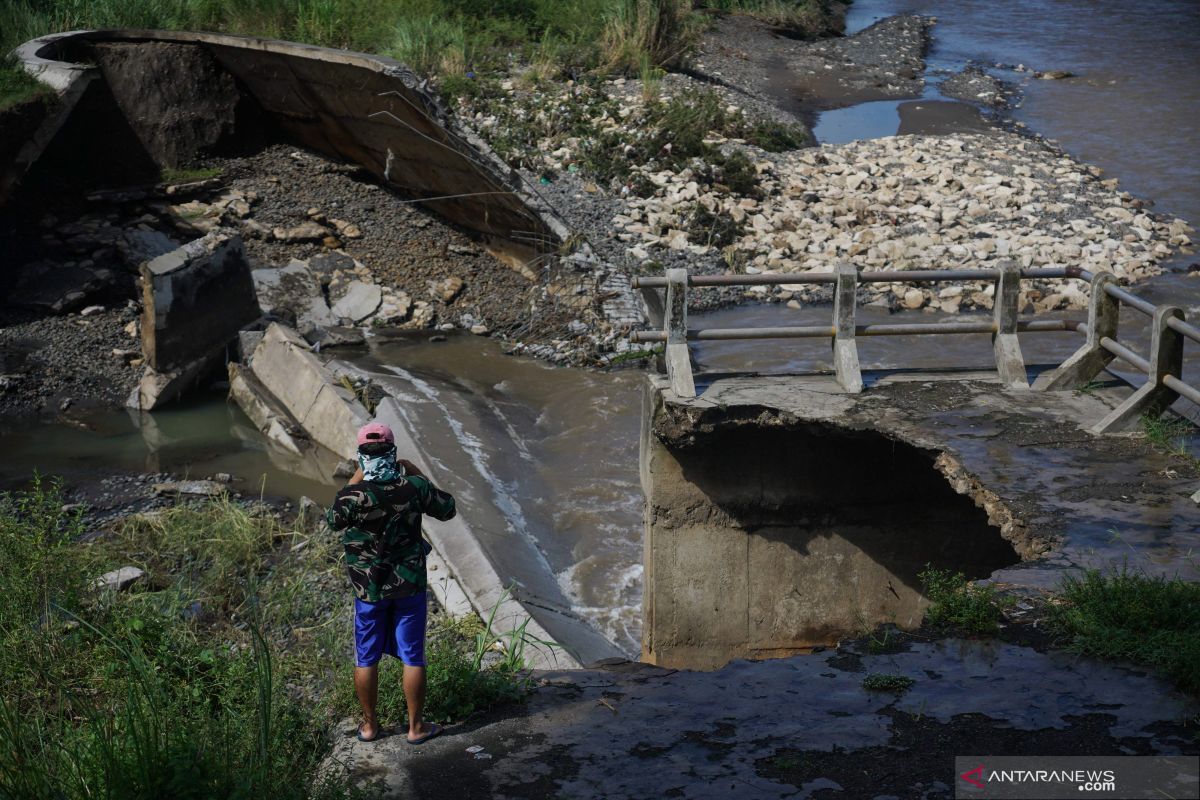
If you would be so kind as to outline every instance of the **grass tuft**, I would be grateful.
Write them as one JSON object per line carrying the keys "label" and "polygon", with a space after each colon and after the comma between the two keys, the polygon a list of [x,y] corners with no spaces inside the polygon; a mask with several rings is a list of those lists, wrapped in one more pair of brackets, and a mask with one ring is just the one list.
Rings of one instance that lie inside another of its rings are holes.
{"label": "grass tuft", "polygon": [[931,603],[926,612],[925,621],[932,626],[940,628],[952,628],[975,634],[994,634],[998,629],[998,623],[1001,607],[1009,601],[997,596],[994,587],[975,585],[961,573],[928,567],[918,575],[924,593]]}
{"label": "grass tuft", "polygon": [[865,690],[877,692],[890,692],[898,694],[905,692],[915,684],[914,679],[906,676],[876,673],[872,673],[864,678],[861,685]]}
{"label": "grass tuft", "polygon": [[1139,574],[1125,569],[1106,574],[1093,570],[1064,581],[1061,597],[1064,602],[1052,607],[1050,620],[1055,631],[1073,652],[1105,659],[1133,662],[1155,668],[1176,682],[1181,689],[1194,695],[1200,695],[1200,584]]}

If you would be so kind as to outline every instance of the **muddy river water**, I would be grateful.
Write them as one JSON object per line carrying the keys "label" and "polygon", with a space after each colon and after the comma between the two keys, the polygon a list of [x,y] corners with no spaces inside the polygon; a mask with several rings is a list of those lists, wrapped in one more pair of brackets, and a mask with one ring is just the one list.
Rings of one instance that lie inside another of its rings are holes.
{"label": "muddy river water", "polygon": [[[642,374],[632,370],[603,373],[546,366],[531,360],[505,356],[497,343],[478,337],[451,337],[446,342],[376,340],[352,359],[371,369],[396,375],[406,388],[403,400],[444,483],[471,508],[472,523],[490,535],[528,537],[556,577],[561,596],[632,656],[639,651],[641,580],[641,496],[636,469]],[[1200,117],[1200,52],[1193,43],[1200,25],[1200,5],[1192,0],[1155,0],[1134,4],[1103,0],[1045,0],[1018,4],[927,0],[856,0],[847,19],[850,33],[890,14],[909,11],[937,16],[929,64],[933,83],[939,70],[957,71],[969,62],[1023,64],[1038,70],[1067,70],[1081,77],[1062,81],[1032,80],[1031,73],[992,68],[994,75],[1023,84],[1024,100],[1013,116],[1083,160],[1101,166],[1128,190],[1156,201],[1158,208],[1194,222],[1200,219],[1200,169],[1193,122]],[[141,419],[117,412],[87,419],[87,426],[0,427],[6,457],[0,460],[0,486],[11,485],[32,466],[71,478],[89,470],[169,471],[199,477],[226,471],[243,477],[242,491],[329,500],[333,486],[291,473],[235,408],[215,397]],[[985,336],[874,340],[860,345],[864,366],[984,366],[990,361]],[[710,344],[696,349],[700,364],[711,369],[800,370],[828,368],[828,346],[802,341]],[[900,127],[899,102],[889,101],[820,113],[815,132],[826,142],[897,134]],[[830,309],[786,310],[779,306],[747,306],[713,313],[696,324],[734,326],[825,323]],[[1170,300],[1200,314],[1200,280],[1176,274],[1149,281],[1138,292],[1156,302]],[[1071,335],[1053,333],[1022,342],[1031,361],[1055,361],[1077,346]],[[940,98],[932,84],[925,99]],[[938,315],[913,314],[925,323]]]}

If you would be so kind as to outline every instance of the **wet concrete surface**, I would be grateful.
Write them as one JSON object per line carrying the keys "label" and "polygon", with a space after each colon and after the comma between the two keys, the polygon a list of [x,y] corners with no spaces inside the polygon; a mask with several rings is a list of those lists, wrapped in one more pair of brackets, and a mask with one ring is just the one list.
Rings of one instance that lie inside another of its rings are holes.
{"label": "wet concrete surface", "polygon": [[[499,710],[482,719],[455,726],[425,746],[409,747],[400,735],[361,745],[348,734],[337,743],[332,757],[361,781],[384,780],[387,797],[402,798],[449,794],[464,798],[514,798],[781,797],[954,797],[953,754],[1023,754],[1029,742],[1055,742],[1060,751],[1081,754],[1196,754],[1199,746],[1186,725],[1198,708],[1158,679],[1133,669],[999,642],[950,639],[913,645],[904,652],[874,655],[850,650],[760,662],[739,661],[715,672],[668,671],[642,665],[624,665],[613,669],[536,674],[537,687],[524,706]],[[912,687],[901,694],[867,691],[861,683],[869,673],[912,678]]]}

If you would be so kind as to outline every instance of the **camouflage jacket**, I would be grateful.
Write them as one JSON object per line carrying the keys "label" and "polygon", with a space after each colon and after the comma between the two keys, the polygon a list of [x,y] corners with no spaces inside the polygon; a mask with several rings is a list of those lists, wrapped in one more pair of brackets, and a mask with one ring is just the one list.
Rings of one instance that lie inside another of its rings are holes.
{"label": "camouflage jacket", "polygon": [[455,499],[449,494],[436,488],[428,479],[416,476],[406,476],[390,482],[366,481],[341,488],[325,516],[334,531],[341,531],[347,570],[356,596],[363,601],[377,602],[383,599],[409,596],[424,590],[427,582],[425,565],[426,549],[421,533],[422,515],[426,513],[439,520],[448,520],[456,515]]}

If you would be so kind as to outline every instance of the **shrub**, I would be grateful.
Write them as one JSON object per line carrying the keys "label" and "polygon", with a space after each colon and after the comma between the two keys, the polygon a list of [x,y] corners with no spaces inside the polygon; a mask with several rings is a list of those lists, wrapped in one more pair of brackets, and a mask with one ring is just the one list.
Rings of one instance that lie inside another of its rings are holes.
{"label": "shrub", "polygon": [[931,625],[944,628],[956,628],[968,633],[987,634],[997,632],[1000,603],[1008,602],[997,597],[994,588],[990,586],[978,586],[970,582],[965,575],[947,570],[938,570],[928,565],[918,576],[926,596],[931,604],[926,612],[925,621]]}
{"label": "shrub", "polygon": [[1125,569],[1107,574],[1093,570],[1065,579],[1061,597],[1064,602],[1051,608],[1051,624],[1070,650],[1085,655],[1114,660],[1130,661],[1159,669],[1187,692],[1200,695],[1200,584],[1133,573]]}

